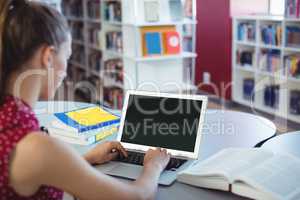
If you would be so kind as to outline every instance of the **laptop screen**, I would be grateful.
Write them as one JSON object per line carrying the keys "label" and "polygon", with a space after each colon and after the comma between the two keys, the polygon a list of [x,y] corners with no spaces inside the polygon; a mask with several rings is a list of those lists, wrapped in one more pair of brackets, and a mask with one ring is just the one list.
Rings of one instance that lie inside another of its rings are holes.
{"label": "laptop screen", "polygon": [[203,104],[202,100],[196,100],[172,98],[135,95],[130,95],[122,134],[121,142],[155,147],[159,147],[174,150],[190,152],[194,152],[195,148],[200,116]]}

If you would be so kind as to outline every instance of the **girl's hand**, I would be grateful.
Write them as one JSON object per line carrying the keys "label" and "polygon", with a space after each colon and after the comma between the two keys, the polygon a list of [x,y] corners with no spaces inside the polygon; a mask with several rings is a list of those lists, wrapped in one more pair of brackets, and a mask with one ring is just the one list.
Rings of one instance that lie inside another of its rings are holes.
{"label": "girl's hand", "polygon": [[160,173],[161,172],[165,169],[167,165],[170,160],[170,156],[165,149],[158,148],[154,150],[151,150],[153,149],[148,150],[145,156],[144,161],[144,166],[147,167],[159,169]]}
{"label": "girl's hand", "polygon": [[114,159],[120,154],[126,157],[128,156],[126,151],[122,145],[118,142],[105,142],[101,144],[100,144],[87,153],[84,157],[90,164],[94,165],[98,164],[102,164],[110,161]]}

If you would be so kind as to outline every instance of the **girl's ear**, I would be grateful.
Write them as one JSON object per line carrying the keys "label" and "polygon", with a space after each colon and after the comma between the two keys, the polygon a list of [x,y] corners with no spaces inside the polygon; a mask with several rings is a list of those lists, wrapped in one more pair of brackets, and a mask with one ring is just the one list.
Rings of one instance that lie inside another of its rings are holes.
{"label": "girl's ear", "polygon": [[54,58],[54,54],[55,48],[52,46],[46,46],[42,49],[42,53],[41,57],[42,61],[42,66],[44,69],[48,69],[52,67],[53,67]]}

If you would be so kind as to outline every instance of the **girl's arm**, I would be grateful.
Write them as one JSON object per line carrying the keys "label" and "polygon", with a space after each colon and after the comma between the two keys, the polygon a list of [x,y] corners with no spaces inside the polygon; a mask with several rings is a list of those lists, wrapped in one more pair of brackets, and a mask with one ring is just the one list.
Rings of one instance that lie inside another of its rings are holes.
{"label": "girl's arm", "polygon": [[167,164],[170,158],[166,151],[155,150],[151,150],[146,154],[144,164],[144,169],[139,179],[131,184],[121,182],[113,178],[100,173],[93,168],[77,153],[73,149],[54,139],[40,134],[28,134],[17,146],[14,153],[11,158],[10,173],[10,184],[20,195],[29,196],[35,193],[41,185],[47,185],[59,188],[73,195],[82,200],[117,199],[131,200],[140,199],[154,199],[157,188],[157,184],[160,174]]}

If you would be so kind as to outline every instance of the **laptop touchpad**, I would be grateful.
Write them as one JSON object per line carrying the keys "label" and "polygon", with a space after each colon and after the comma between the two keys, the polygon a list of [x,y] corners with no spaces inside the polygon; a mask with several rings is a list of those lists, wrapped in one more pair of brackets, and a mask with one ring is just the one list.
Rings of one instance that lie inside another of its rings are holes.
{"label": "laptop touchpad", "polygon": [[143,168],[140,166],[136,165],[132,165],[124,163],[120,163],[120,164],[116,166],[112,169],[110,171],[106,172],[106,174],[115,176],[128,178],[131,179],[137,179],[140,175],[142,172]]}

